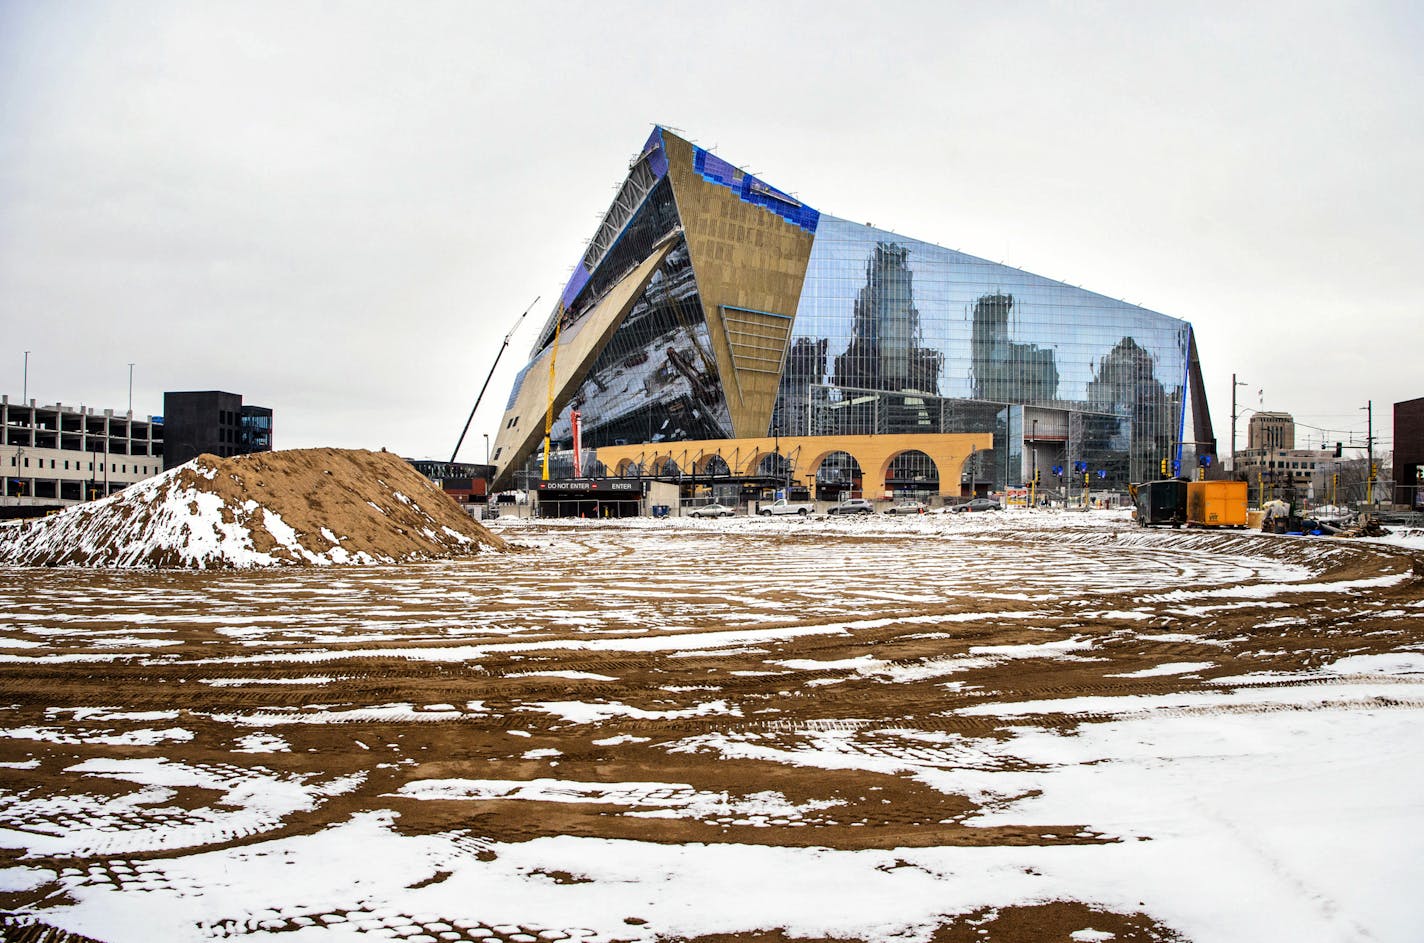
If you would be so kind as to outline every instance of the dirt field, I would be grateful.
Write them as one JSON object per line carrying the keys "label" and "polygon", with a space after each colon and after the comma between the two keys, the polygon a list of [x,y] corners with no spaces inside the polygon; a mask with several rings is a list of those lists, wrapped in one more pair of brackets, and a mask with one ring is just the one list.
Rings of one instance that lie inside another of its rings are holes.
{"label": "dirt field", "polygon": [[[1135,530],[1120,519],[1022,522],[977,520],[520,523],[500,532],[524,551],[440,564],[217,573],[15,569],[0,580],[0,898],[12,939],[50,927],[103,940],[211,939],[282,931],[284,940],[374,938],[423,940],[648,939],[1251,940],[1250,903],[1222,903],[1216,924],[1189,899],[1256,878],[1261,851],[1294,862],[1278,894],[1303,909],[1282,927],[1327,927],[1341,939],[1394,938],[1344,887],[1336,894],[1263,828],[1239,860],[1199,842],[1229,810],[1262,798],[1249,778],[1301,759],[1350,775],[1351,757],[1308,746],[1421,730],[1424,563],[1404,551],[1319,540]],[[1191,791],[1196,768],[1240,789],[1152,812],[1129,780],[1094,780],[1126,769]],[[1417,832],[1395,856],[1355,862],[1403,879],[1390,862],[1421,857]],[[1192,734],[1192,766],[1162,731]],[[1161,889],[1180,866],[1181,899]]]}

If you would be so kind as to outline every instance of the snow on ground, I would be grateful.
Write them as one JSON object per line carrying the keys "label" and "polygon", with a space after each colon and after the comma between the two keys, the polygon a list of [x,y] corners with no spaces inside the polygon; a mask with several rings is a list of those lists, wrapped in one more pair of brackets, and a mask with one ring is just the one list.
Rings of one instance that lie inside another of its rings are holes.
{"label": "snow on ground", "polygon": [[[389,813],[365,812],[317,834],[135,864],[143,880],[118,886],[85,873],[64,874],[60,882],[75,902],[61,911],[65,927],[114,942],[208,938],[216,929],[298,924],[294,940],[395,939],[422,914],[436,914],[453,926],[579,931],[582,938],[639,940],[784,927],[790,935],[926,940],[945,915],[1038,900],[1069,899],[1125,913],[1145,909],[1192,940],[1412,941],[1421,913],[1411,888],[1424,879],[1424,860],[1411,840],[1424,820],[1417,785],[1424,773],[1417,712],[1384,709],[1141,718],[1089,726],[1067,735],[1023,727],[1009,741],[984,740],[969,746],[989,759],[1009,757],[1044,765],[1042,772],[986,774],[1011,780],[1000,791],[1017,796],[977,819],[977,825],[1038,823],[1093,830],[1104,843],[1061,846],[900,848],[880,852],[740,845],[682,845],[567,837],[466,848],[455,834],[402,836]],[[406,791],[421,798],[509,798],[526,801],[599,802],[666,815],[716,815],[788,819],[805,811],[772,794],[739,803],[673,783],[455,781],[414,783]],[[156,768],[119,767],[116,773],[167,786],[185,781]],[[311,802],[306,790],[267,790],[265,802]],[[12,886],[39,879],[22,866],[0,874]],[[351,882],[350,860],[381,861]],[[949,771],[941,787],[960,789]]]}
{"label": "snow on ground", "polygon": [[[202,575],[200,586],[34,586],[6,601],[0,669],[166,671],[228,708],[128,706],[106,697],[23,715],[21,702],[0,702],[0,845],[11,850],[0,893],[29,893],[15,913],[105,941],[200,940],[281,932],[294,943],[363,939],[655,941],[718,933],[927,941],[952,916],[1059,900],[1151,918],[1195,943],[1277,940],[1414,942],[1424,918],[1416,888],[1424,878],[1424,650],[1417,641],[1424,605],[1406,594],[1407,572],[1334,578],[1339,542],[1142,532],[1118,513],[1002,513],[807,521],[507,522],[504,533],[531,551],[474,562],[337,574]],[[854,772],[967,803],[961,826],[984,841],[843,848],[830,841],[761,842],[760,835],[873,828],[863,796],[797,794],[798,770]],[[605,838],[573,833],[495,840],[479,824],[508,804],[551,815],[569,807],[641,827],[706,826],[705,840]],[[1303,668],[1254,670],[1308,620],[1322,638],[1365,619],[1394,649],[1306,648]],[[977,678],[1101,671],[1104,690],[1012,698]],[[819,699],[851,685],[867,697],[903,691],[908,707],[891,720]],[[712,759],[719,769],[760,769],[743,790],[696,784],[693,762]],[[357,772],[303,772],[311,742],[359,756]],[[423,700],[381,677],[413,665],[435,678]],[[435,751],[403,753],[397,742],[417,729],[443,731]],[[453,809],[421,828],[412,807]],[[616,686],[664,657],[643,687]],[[828,536],[797,550],[776,537]],[[1070,940],[1110,939],[1086,924]],[[357,701],[353,678],[382,693]],[[996,840],[997,829],[1019,830],[1023,841]],[[43,773],[47,787],[10,784]],[[179,756],[197,742],[207,759]]]}

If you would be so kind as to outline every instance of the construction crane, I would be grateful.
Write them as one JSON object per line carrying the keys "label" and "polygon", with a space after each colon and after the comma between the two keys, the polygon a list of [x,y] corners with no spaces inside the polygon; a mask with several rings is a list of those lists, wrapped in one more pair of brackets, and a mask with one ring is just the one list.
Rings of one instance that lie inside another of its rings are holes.
{"label": "construction crane", "polygon": [[527,307],[517,320],[515,324],[506,335],[474,404],[450,458],[450,464],[455,463],[456,457],[471,424],[476,412],[492,378],[498,363],[504,351],[509,345],[513,335],[529,312],[540,299],[536,296],[535,300]]}

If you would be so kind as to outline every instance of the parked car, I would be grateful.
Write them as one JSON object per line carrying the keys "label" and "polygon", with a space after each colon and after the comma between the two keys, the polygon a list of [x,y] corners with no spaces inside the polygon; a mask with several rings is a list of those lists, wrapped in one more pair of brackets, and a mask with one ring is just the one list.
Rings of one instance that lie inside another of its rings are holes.
{"label": "parked car", "polygon": [[806,516],[813,512],[813,508],[810,504],[802,503],[794,503],[782,497],[771,504],[762,506],[758,512],[761,516],[771,516],[794,515]]}
{"label": "parked car", "polygon": [[975,498],[965,502],[951,506],[948,510],[952,512],[965,512],[996,511],[1001,509],[1001,505],[996,499],[988,498]]}
{"label": "parked car", "polygon": [[927,506],[921,502],[917,501],[909,501],[907,502],[901,502],[885,510],[885,514],[899,515],[910,514],[925,514],[928,510]]}
{"label": "parked car", "polygon": [[689,516],[701,518],[718,518],[735,516],[736,512],[734,508],[717,503],[698,506],[689,512]]}
{"label": "parked car", "polygon": [[833,515],[852,514],[874,514],[873,502],[863,498],[851,498],[829,509],[828,513]]}

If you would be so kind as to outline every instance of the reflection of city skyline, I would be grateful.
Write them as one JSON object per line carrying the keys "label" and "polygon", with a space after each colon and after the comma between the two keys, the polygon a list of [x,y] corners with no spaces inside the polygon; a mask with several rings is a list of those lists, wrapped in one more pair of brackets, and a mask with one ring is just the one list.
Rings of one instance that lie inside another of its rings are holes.
{"label": "reflection of city skyline", "polygon": [[846,350],[835,357],[833,381],[837,386],[892,391],[911,391],[939,395],[939,375],[944,359],[942,351],[924,345],[919,313],[914,300],[913,273],[908,264],[909,249],[900,243],[878,242],[866,262],[865,282],[855,299],[852,336]]}
{"label": "reflection of city skyline", "polygon": [[1124,336],[1098,363],[1094,378],[1087,385],[1087,401],[1090,406],[1105,412],[1125,413],[1131,424],[1127,434],[1120,434],[1117,447],[1123,447],[1126,441],[1134,442],[1135,458],[1150,465],[1153,457],[1160,457],[1170,451],[1177,421],[1179,398],[1171,394],[1156,377],[1157,366],[1154,357],[1132,337]]}
{"label": "reflection of city skyline", "polygon": [[1015,401],[1045,403],[1056,400],[1059,377],[1053,349],[1011,341],[1009,335],[1009,320],[1015,305],[1014,296],[1005,292],[981,295],[974,303],[971,351],[972,398],[1001,402]]}

